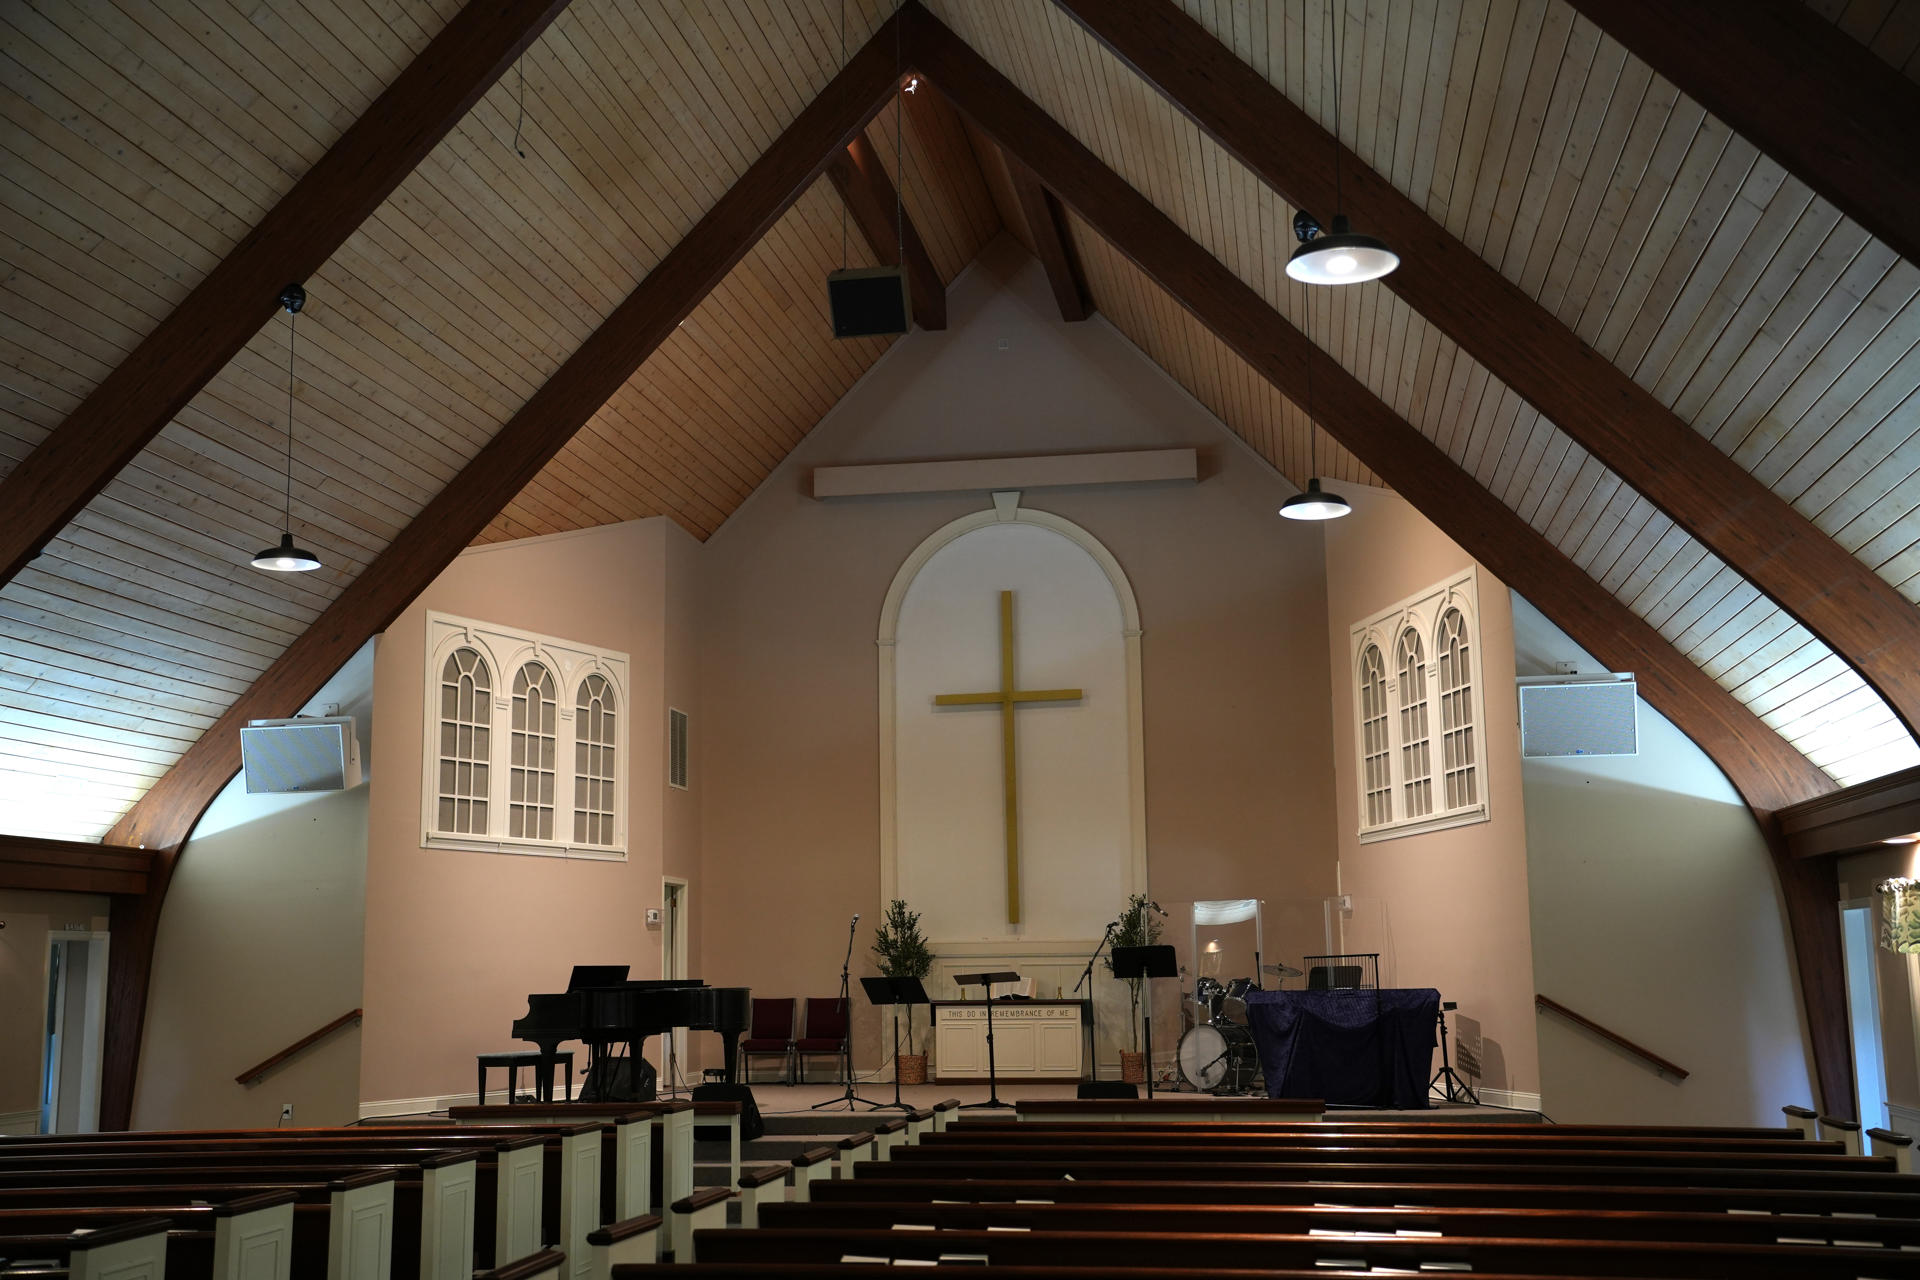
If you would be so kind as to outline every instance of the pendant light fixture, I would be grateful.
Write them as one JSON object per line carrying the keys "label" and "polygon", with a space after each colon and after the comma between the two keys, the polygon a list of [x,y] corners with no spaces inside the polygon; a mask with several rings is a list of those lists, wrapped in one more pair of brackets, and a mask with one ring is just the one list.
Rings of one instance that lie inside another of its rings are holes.
{"label": "pendant light fixture", "polygon": [[[1331,82],[1334,101],[1334,127],[1336,192],[1335,211],[1330,232],[1326,232],[1316,217],[1304,210],[1297,212],[1292,225],[1300,244],[1287,261],[1286,270],[1288,277],[1306,284],[1339,285],[1358,283],[1383,277],[1399,266],[1399,256],[1378,238],[1352,232],[1348,219],[1342,210],[1340,118],[1340,100],[1338,84],[1338,31],[1335,23]],[[1331,11],[1333,0],[1327,0],[1327,13]]]}
{"label": "pendant light fixture", "polygon": [[[1350,504],[1339,495],[1321,490],[1318,475],[1310,474],[1307,489],[1287,499],[1277,513],[1285,518],[1302,521],[1325,521],[1339,518],[1351,513]],[[1310,447],[1309,470],[1314,471],[1318,430],[1312,416],[1311,387],[1311,371],[1315,352],[1310,349],[1307,354],[1305,411],[1307,415]]]}
{"label": "pendant light fixture", "polygon": [[250,560],[253,568],[279,572],[300,572],[316,570],[323,566],[315,553],[296,546],[291,536],[291,504],[294,389],[294,323],[306,300],[306,293],[300,284],[290,284],[282,292],[278,300],[289,314],[289,377],[286,467],[286,503],[282,537],[278,545],[261,550]]}

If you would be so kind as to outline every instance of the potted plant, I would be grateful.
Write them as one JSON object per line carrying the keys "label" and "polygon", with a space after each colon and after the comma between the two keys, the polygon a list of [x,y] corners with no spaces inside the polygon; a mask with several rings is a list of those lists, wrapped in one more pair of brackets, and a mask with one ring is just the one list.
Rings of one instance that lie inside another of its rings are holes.
{"label": "potted plant", "polygon": [[[893,899],[877,932],[872,950],[881,974],[889,978],[924,978],[930,973],[934,958],[918,925],[920,914],[910,910],[904,900]],[[897,1078],[901,1084],[922,1084],[927,1080],[927,1055],[914,1052],[913,1005],[907,1005],[906,1051],[899,1055],[896,1065]]]}
{"label": "potted plant", "polygon": [[[1135,894],[1130,897],[1127,907],[1109,927],[1112,948],[1145,946],[1157,943],[1163,926],[1145,894]],[[1139,1007],[1144,979],[1136,977],[1125,980],[1129,990],[1131,1049],[1121,1051],[1121,1078],[1123,1082],[1139,1084],[1146,1081],[1146,1065],[1141,1051]],[[1111,949],[1105,962],[1110,974],[1114,972]]]}

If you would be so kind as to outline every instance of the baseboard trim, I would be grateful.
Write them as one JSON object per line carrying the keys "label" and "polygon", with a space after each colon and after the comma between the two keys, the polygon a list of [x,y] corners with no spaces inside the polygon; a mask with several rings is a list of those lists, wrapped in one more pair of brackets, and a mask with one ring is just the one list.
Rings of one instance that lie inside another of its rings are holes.
{"label": "baseboard trim", "polygon": [[1542,1095],[1537,1092],[1514,1091],[1476,1086],[1475,1092],[1484,1104],[1520,1110],[1537,1111],[1542,1110]]}
{"label": "baseboard trim", "polygon": [[473,1105],[477,1099],[475,1094],[463,1093],[454,1095],[443,1095],[368,1101],[364,1100],[359,1103],[357,1116],[361,1119],[414,1115],[447,1110],[451,1107]]}
{"label": "baseboard trim", "polygon": [[38,1109],[0,1113],[0,1136],[33,1136],[39,1133],[40,1113]]}

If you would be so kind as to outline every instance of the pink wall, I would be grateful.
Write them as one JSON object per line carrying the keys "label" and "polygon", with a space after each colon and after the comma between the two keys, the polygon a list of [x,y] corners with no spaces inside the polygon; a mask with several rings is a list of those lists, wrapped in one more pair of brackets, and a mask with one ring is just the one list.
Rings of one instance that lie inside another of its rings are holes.
{"label": "pink wall", "polygon": [[[1154,893],[1167,900],[1209,896],[1310,897],[1333,891],[1334,848],[1325,585],[1319,532],[1274,516],[1292,489],[1102,321],[1062,324],[1038,268],[1010,239],[992,245],[950,291],[948,332],[915,333],[895,346],[701,551],[699,764],[706,863],[703,968],[709,981],[753,985],[761,995],[833,993],[851,912],[862,912],[853,972],[873,973],[867,952],[879,903],[876,633],[883,596],[905,556],[940,524],[988,505],[984,492],[818,501],[806,496],[811,468],[829,464],[1196,445],[1204,452],[1200,484],[1030,491],[1022,501],[1083,525],[1117,555],[1142,609],[1149,870]],[[857,1024],[862,1060],[878,1060],[879,1022],[866,1012]]]}
{"label": "pink wall", "polygon": [[[380,638],[375,661],[375,723],[368,838],[361,1094],[363,1104],[405,1099],[436,1099],[472,1093],[476,1053],[516,1047],[508,1025],[524,1013],[529,992],[561,990],[574,963],[628,963],[635,977],[658,976],[659,936],[644,927],[644,911],[659,904],[665,847],[663,808],[669,562],[667,521],[656,519],[555,537],[489,546],[464,553]],[[428,608],[624,652],[630,656],[627,862],[614,862],[420,848],[425,614]],[[676,866],[690,863],[684,835],[676,843]]]}
{"label": "pink wall", "polygon": [[1353,515],[1326,526],[1327,624],[1341,888],[1355,897],[1355,928],[1346,936],[1349,949],[1382,952],[1382,985],[1435,988],[1481,1025],[1486,1043],[1485,1084],[1497,1089],[1537,1095],[1541,1087],[1535,1030],[1525,822],[1519,752],[1511,602],[1506,587],[1481,567],[1478,580],[1481,673],[1485,709],[1484,744],[1490,816],[1487,822],[1363,845],[1359,842],[1353,699],[1348,654],[1351,625],[1457,573],[1473,562],[1467,554],[1396,495],[1383,490],[1341,490],[1354,504]]}

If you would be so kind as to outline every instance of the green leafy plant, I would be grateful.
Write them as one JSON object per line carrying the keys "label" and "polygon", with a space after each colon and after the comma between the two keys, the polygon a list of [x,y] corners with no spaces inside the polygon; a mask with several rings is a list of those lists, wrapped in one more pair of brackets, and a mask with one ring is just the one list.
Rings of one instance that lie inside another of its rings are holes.
{"label": "green leafy plant", "polygon": [[[1134,894],[1129,898],[1128,905],[1118,918],[1109,925],[1111,948],[1146,946],[1158,942],[1162,932],[1162,923],[1146,894]],[[1130,1008],[1131,1052],[1141,1051],[1139,1009],[1144,978],[1125,979],[1129,989]],[[1115,971],[1111,949],[1105,962],[1110,975]]]}
{"label": "green leafy plant", "polygon": [[[881,975],[891,978],[925,978],[930,973],[934,958],[919,928],[920,913],[911,911],[904,900],[893,899],[876,934],[872,950]],[[907,1054],[914,1055],[913,1005],[907,1006]]]}

